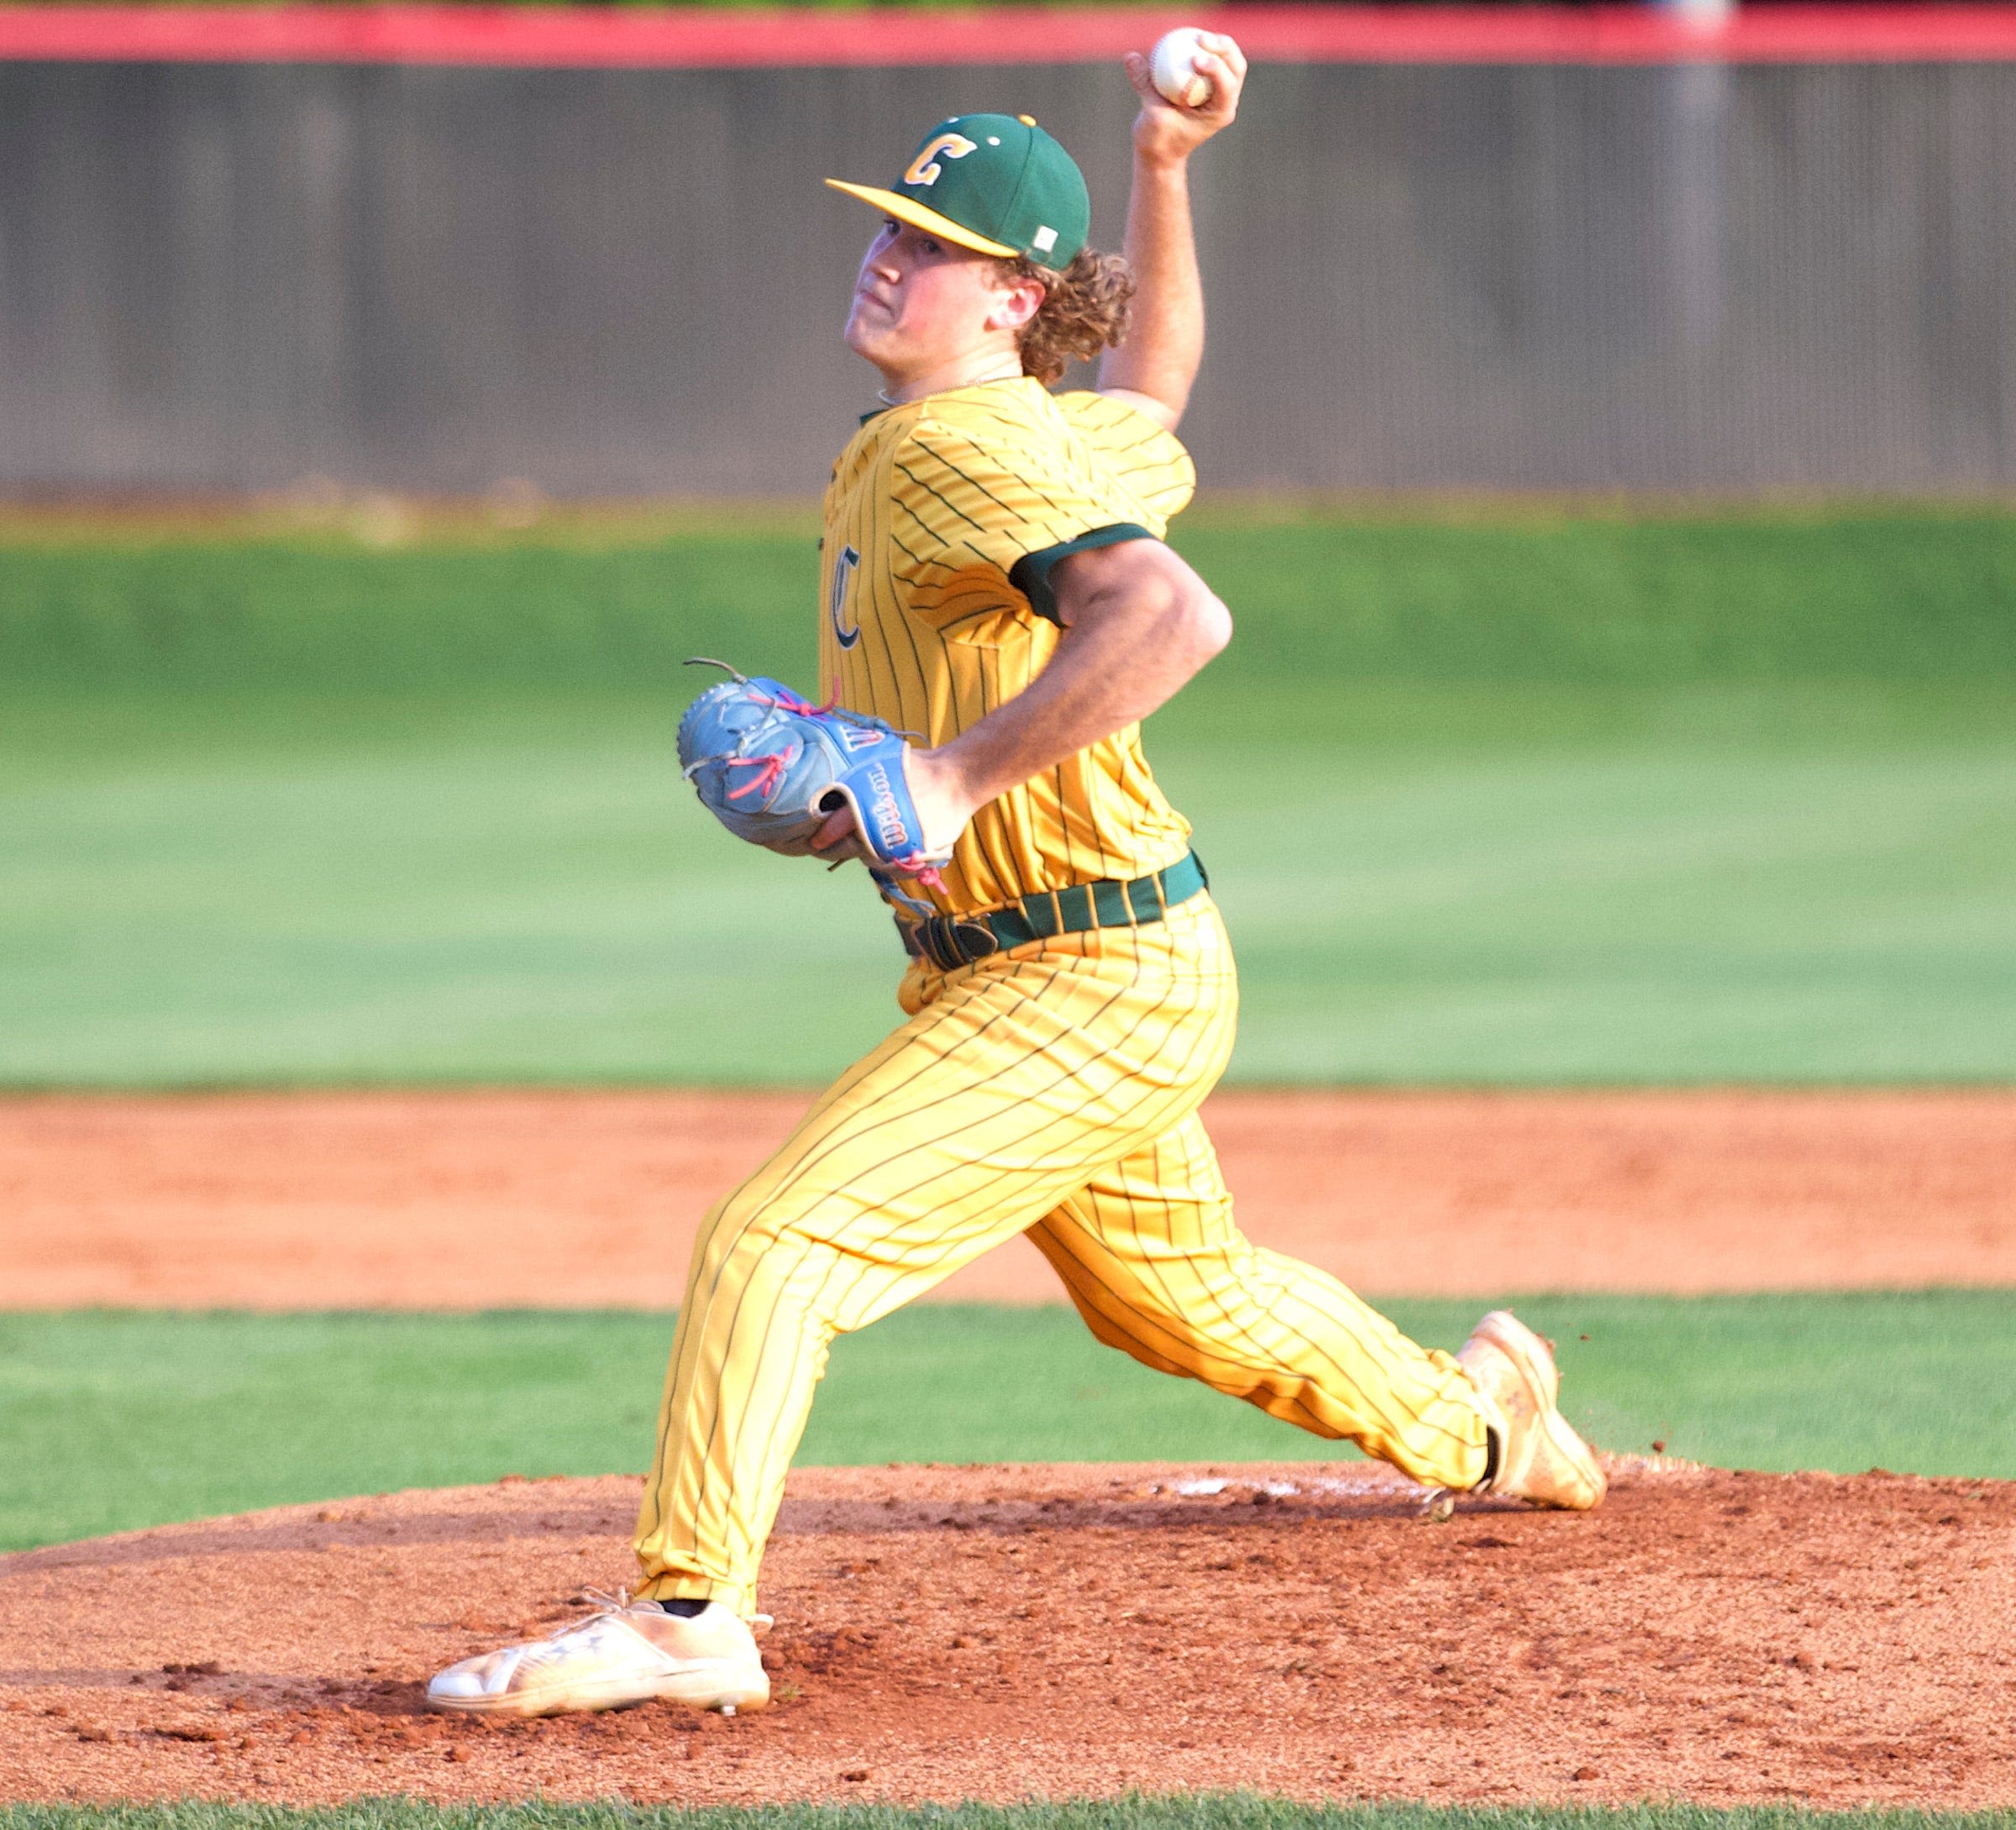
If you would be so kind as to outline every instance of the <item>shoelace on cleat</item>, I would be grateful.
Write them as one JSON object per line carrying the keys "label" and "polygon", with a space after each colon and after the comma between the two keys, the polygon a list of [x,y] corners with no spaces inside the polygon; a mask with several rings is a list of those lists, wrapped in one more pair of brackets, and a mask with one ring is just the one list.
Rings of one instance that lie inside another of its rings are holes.
{"label": "shoelace on cleat", "polygon": [[594,1607],[594,1611],[583,1618],[556,1628],[539,1641],[527,1642],[533,1645],[553,1644],[592,1628],[605,1620],[616,1619],[629,1612],[641,1611],[655,1605],[630,1599],[627,1588],[619,1589],[615,1596],[593,1587],[584,1587],[582,1597]]}

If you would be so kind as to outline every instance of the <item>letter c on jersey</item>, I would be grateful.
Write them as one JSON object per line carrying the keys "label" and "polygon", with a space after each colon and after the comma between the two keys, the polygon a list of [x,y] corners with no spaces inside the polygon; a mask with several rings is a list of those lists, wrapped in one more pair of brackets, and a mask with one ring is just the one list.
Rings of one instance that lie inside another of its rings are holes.
{"label": "letter c on jersey", "polygon": [[958,134],[948,132],[935,136],[920,150],[901,180],[907,185],[927,186],[935,184],[942,170],[935,161],[940,155],[948,159],[962,159],[975,150],[977,144]]}
{"label": "letter c on jersey", "polygon": [[849,544],[843,548],[835,561],[830,593],[830,614],[836,637],[843,649],[850,649],[859,641],[861,632],[858,619],[850,627],[845,619],[849,587],[862,556]]}

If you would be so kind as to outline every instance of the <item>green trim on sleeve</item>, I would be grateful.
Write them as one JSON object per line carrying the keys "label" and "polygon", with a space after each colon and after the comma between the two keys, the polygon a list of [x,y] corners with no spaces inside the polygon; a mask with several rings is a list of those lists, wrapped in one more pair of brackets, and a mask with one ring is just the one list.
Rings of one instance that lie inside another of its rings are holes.
{"label": "green trim on sleeve", "polygon": [[1139,539],[1152,539],[1156,537],[1148,529],[1133,523],[1116,523],[1089,531],[1072,540],[1026,554],[1017,560],[1009,573],[1010,585],[1026,596],[1035,614],[1057,624],[1061,621],[1049,577],[1052,569],[1060,561],[1074,553]]}

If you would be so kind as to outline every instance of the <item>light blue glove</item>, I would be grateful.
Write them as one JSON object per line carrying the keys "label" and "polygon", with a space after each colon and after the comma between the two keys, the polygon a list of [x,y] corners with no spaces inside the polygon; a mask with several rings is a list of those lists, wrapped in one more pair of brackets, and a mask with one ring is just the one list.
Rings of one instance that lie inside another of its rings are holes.
{"label": "light blue glove", "polygon": [[903,873],[937,887],[937,868],[951,854],[927,855],[905,773],[906,739],[882,720],[808,703],[780,683],[766,677],[745,677],[730,669],[732,678],[708,689],[685,711],[678,727],[677,748],[683,772],[710,811],[735,836],[788,856],[815,855],[810,841],[832,814],[848,806],[874,861],[870,870],[887,888],[887,872]]}

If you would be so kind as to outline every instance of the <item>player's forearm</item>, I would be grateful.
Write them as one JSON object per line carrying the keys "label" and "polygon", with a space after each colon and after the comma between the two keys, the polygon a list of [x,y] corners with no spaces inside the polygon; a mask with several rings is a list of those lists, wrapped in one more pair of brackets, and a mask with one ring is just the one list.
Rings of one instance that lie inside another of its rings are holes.
{"label": "player's forearm", "polygon": [[1124,248],[1137,279],[1131,327],[1126,343],[1104,358],[1100,374],[1100,389],[1144,394],[1180,417],[1201,364],[1205,332],[1205,305],[1190,210],[1187,158],[1137,153]]}
{"label": "player's forearm", "polygon": [[1029,688],[930,756],[932,768],[943,770],[967,805],[975,808],[1147,716],[1179,690],[1230,640],[1230,612],[1179,560],[1168,569],[1105,568],[1110,575],[1088,585],[1072,607],[1072,618],[1048,663]]}
{"label": "player's forearm", "polygon": [[976,808],[1148,716],[1175,694],[1218,651],[1205,618],[1188,609],[1172,608],[1160,614],[1091,621],[1067,630],[1049,663],[1031,687],[933,755],[955,770],[965,799]]}

